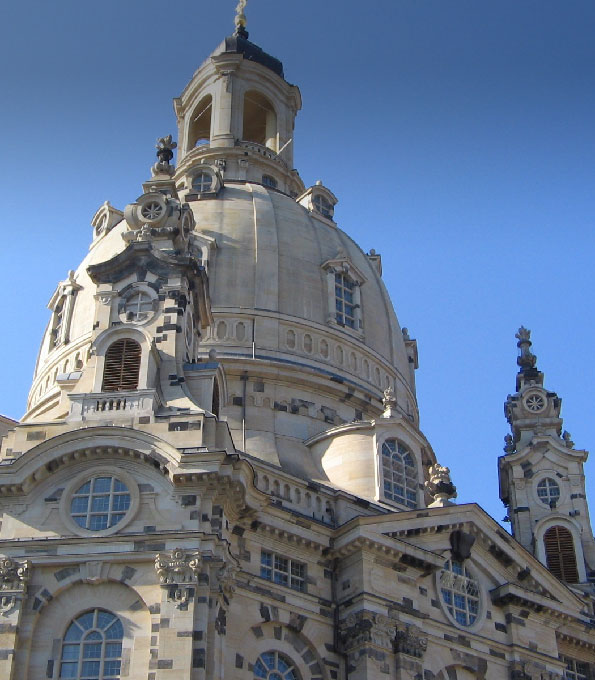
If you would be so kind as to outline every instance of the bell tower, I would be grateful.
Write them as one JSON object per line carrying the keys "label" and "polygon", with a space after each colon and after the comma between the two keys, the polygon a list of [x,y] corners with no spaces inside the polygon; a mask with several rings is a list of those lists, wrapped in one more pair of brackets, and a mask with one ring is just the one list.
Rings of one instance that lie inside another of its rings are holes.
{"label": "bell tower", "polygon": [[178,126],[178,191],[194,193],[192,177],[200,174],[200,164],[216,168],[226,182],[243,181],[258,182],[296,197],[305,189],[293,166],[293,141],[295,116],[302,106],[299,89],[285,80],[282,63],[249,40],[243,9],[239,6],[234,34],[226,38],[198,69],[174,105]]}
{"label": "bell tower", "polygon": [[514,537],[552,571],[559,578],[567,583],[585,586],[595,580],[595,547],[586,498],[583,466],[589,453],[574,447],[570,434],[562,429],[561,398],[544,387],[544,374],[536,368],[537,358],[531,351],[530,331],[521,326],[516,335],[519,352],[515,394],[508,396],[505,405],[505,414],[512,431],[505,438],[504,454],[499,461],[500,498],[507,507]]}

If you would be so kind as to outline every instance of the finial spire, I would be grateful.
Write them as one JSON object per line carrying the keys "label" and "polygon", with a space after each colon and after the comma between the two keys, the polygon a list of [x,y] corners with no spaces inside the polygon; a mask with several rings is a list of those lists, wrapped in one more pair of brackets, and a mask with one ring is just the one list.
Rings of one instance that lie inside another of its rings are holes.
{"label": "finial spire", "polygon": [[236,8],[235,25],[235,35],[248,39],[248,33],[246,30],[247,21],[244,11],[248,0],[239,0],[238,4]]}
{"label": "finial spire", "polygon": [[521,370],[522,371],[535,368],[536,364],[537,358],[530,350],[532,343],[530,339],[531,331],[522,326],[521,326],[515,336],[518,340],[517,346],[520,350],[520,354],[517,358],[517,363]]}

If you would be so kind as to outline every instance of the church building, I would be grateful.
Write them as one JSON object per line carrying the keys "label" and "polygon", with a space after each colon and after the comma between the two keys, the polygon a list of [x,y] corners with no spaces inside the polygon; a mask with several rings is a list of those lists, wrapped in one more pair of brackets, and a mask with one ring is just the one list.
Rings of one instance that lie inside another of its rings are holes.
{"label": "church building", "polygon": [[0,679],[5,680],[589,680],[595,679],[595,549],[585,492],[585,450],[577,450],[563,426],[560,398],[544,382],[527,328],[519,328],[516,386],[504,405],[510,429],[499,464],[499,492],[511,522],[512,536],[476,504],[458,505],[446,460],[439,460],[420,428],[416,395],[417,343],[399,324],[382,277],[381,255],[363,252],[333,219],[337,196],[320,182],[306,187],[293,163],[294,122],[302,105],[300,90],[285,79],[282,62],[249,40],[244,15],[239,8],[234,31],[204,60],[174,104],[178,135],[158,139],[157,160],[141,190],[122,211],[106,201],[92,217],[92,241],[86,258],[58,284],[49,301],[50,319],[40,349],[25,414],[19,423],[1,418],[0,487]]}

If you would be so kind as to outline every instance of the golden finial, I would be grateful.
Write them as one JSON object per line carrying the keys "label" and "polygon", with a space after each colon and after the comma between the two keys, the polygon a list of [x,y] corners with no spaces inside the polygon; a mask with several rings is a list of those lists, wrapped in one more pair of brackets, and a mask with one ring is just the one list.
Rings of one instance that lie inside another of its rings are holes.
{"label": "golden finial", "polygon": [[236,32],[235,30],[236,35],[243,35],[245,32],[247,22],[246,17],[244,11],[248,0],[239,0],[236,10],[235,22]]}

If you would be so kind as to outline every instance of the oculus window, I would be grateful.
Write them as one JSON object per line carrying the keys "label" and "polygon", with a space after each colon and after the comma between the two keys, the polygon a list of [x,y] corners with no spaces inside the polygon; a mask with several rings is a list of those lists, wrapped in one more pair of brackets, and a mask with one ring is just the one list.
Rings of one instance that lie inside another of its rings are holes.
{"label": "oculus window", "polygon": [[440,574],[439,581],[440,592],[443,605],[450,616],[457,624],[466,627],[472,626],[478,618],[480,603],[480,594],[478,582],[461,562],[453,560],[448,560]]}
{"label": "oculus window", "polygon": [[544,478],[537,485],[537,495],[541,502],[551,507],[555,507],[560,497],[560,488],[557,482],[551,478]]}
{"label": "oculus window", "polygon": [[72,518],[77,525],[90,531],[102,531],[115,526],[122,520],[130,508],[131,502],[131,495],[127,486],[116,477],[106,476],[97,476],[82,484],[72,495],[70,505],[70,513]]}

